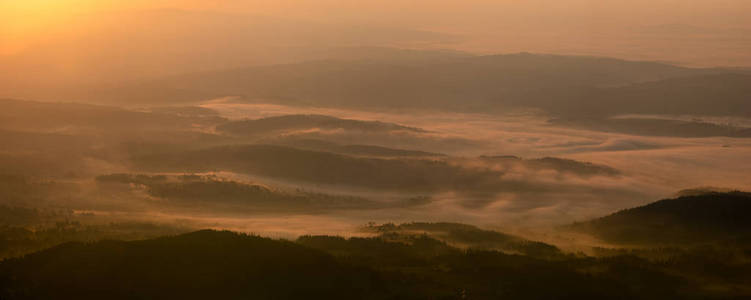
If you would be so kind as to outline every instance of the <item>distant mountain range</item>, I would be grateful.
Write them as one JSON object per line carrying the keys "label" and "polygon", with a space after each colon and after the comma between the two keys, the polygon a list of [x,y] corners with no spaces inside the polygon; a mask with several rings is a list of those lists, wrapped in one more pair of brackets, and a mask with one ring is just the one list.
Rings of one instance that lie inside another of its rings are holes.
{"label": "distant mountain range", "polygon": [[483,56],[463,56],[448,54],[440,60],[434,52],[427,60],[394,55],[352,60],[333,59],[281,65],[272,65],[172,77],[109,90],[89,91],[87,99],[93,101],[110,101],[116,103],[183,103],[227,96],[240,96],[250,101],[257,99],[276,103],[347,107],[458,109],[468,111],[491,111],[511,107],[531,107],[543,109],[554,115],[577,116],[605,116],[620,113],[709,114],[749,115],[748,106],[743,105],[748,98],[751,75],[741,70],[687,68],[653,62],[629,61],[599,57],[546,55],[529,53]]}
{"label": "distant mountain range", "polygon": [[[720,136],[749,137],[749,128],[690,121],[630,119],[611,119],[620,115],[658,115],[751,117],[751,72],[740,69],[702,69],[681,67],[655,62],[629,61],[598,57],[549,55],[524,53],[503,55],[475,56],[457,52],[405,50],[382,48],[359,48],[347,50],[332,50],[333,58],[296,63],[261,66],[190,74],[137,82],[95,87],[71,94],[60,93],[61,97],[82,101],[130,106],[184,106],[215,98],[235,96],[236,101],[363,109],[402,109],[502,113],[512,109],[531,109],[543,112],[551,117],[553,125],[640,135],[694,137]],[[323,116],[284,116],[263,120],[237,121],[220,126],[220,130],[235,133],[245,124],[247,135],[249,127],[284,126],[293,122],[331,126],[336,122]]]}

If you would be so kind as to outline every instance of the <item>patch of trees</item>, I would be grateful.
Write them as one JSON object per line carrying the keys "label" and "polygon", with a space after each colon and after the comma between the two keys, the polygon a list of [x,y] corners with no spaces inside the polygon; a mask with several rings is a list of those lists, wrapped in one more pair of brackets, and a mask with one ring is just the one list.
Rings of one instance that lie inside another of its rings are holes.
{"label": "patch of trees", "polygon": [[502,172],[485,169],[469,169],[438,159],[388,159],[355,157],[325,152],[302,150],[288,147],[268,145],[240,145],[216,147],[197,151],[136,157],[133,161],[142,170],[156,171],[203,172],[217,170],[228,170],[241,173],[246,173],[285,179],[324,184],[333,184],[397,190],[419,191],[483,189],[496,189]]}
{"label": "patch of trees", "polygon": [[684,196],[672,199],[661,200],[644,206],[623,210],[608,216],[587,222],[574,224],[570,227],[575,230],[591,233],[601,239],[615,243],[630,244],[643,244],[702,243],[747,237],[751,231],[751,218],[748,217],[751,212],[751,194],[743,192],[709,192],[701,194]]}
{"label": "patch of trees", "polygon": [[292,191],[280,190],[261,185],[238,182],[219,178],[215,176],[187,175],[172,176],[133,174],[111,174],[97,177],[97,182],[105,184],[135,184],[145,187],[147,192],[151,196],[169,200],[172,205],[188,207],[200,207],[200,209],[224,209],[228,211],[262,212],[309,213],[317,213],[340,209],[370,209],[392,207],[407,207],[423,205],[429,203],[432,199],[425,197],[416,197],[395,201],[384,201],[380,202],[356,196],[336,195],[302,191],[298,190]]}
{"label": "patch of trees", "polygon": [[552,258],[561,258],[565,256],[557,247],[542,242],[532,241],[516,236],[490,230],[484,230],[471,225],[455,223],[432,223],[414,222],[397,225],[393,224],[373,225],[366,227],[367,231],[376,232],[383,238],[397,241],[414,238],[419,235],[425,235],[448,243],[455,247],[468,248],[479,250],[495,250],[513,254],[521,254],[534,257],[551,259]]}
{"label": "patch of trees", "polygon": [[398,242],[377,238],[301,237],[296,243],[228,232],[201,231],[182,235],[133,242],[103,241],[92,243],[68,243],[53,248],[0,263],[0,296],[4,299],[38,299],[61,298],[94,299],[170,298],[193,299],[217,298],[228,299],[288,299],[311,298],[340,299],[499,299],[709,299],[733,296],[749,296],[738,290],[700,290],[690,279],[674,275],[663,266],[632,255],[621,255],[604,258],[570,257],[564,260],[549,260],[494,251],[460,250],[425,235]]}
{"label": "patch of trees", "polygon": [[219,125],[215,128],[221,132],[244,136],[265,135],[272,133],[276,134],[293,131],[317,129],[329,130],[338,129],[365,132],[389,132],[396,131],[425,132],[422,129],[377,121],[368,121],[349,119],[345,119],[323,115],[285,115],[252,120],[248,120],[230,121]]}

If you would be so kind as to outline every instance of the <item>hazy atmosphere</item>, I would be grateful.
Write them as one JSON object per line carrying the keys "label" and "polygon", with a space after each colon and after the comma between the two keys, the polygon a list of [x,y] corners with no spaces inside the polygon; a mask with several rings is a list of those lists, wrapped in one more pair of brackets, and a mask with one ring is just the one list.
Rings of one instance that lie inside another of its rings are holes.
{"label": "hazy atmosphere", "polygon": [[[743,0],[595,0],[347,1],[341,0],[209,1],[0,0],[0,299],[123,298],[311,299],[503,299],[741,299],[751,296],[751,222],[751,131],[751,2]],[[551,287],[536,291],[534,283]]]}

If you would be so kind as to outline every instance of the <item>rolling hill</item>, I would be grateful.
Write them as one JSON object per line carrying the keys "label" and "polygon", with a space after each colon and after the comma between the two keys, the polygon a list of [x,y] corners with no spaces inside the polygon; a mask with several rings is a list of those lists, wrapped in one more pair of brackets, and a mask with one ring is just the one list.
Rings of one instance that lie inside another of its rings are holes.
{"label": "rolling hill", "polygon": [[590,233],[603,240],[616,243],[631,244],[645,244],[704,243],[727,240],[743,240],[748,241],[751,230],[751,222],[747,215],[751,212],[751,194],[742,192],[710,192],[701,194],[682,196],[677,198],[661,200],[644,206],[623,210],[607,216],[587,222],[574,224],[570,227],[575,230]]}
{"label": "rolling hill", "polygon": [[83,99],[133,105],[138,103],[187,103],[227,96],[237,96],[244,101],[259,101],[291,105],[306,105],[368,109],[420,109],[483,112],[501,112],[511,108],[536,108],[556,117],[581,118],[604,118],[619,114],[725,115],[748,117],[751,113],[746,103],[751,91],[751,75],[741,70],[687,68],[653,62],[629,61],[597,57],[549,55],[522,53],[515,54],[480,56],[446,55],[443,59],[433,58],[438,54],[426,55],[432,59],[401,59],[399,55],[359,59],[328,59],[289,64],[260,66],[177,76],[127,85],[105,91],[90,90]]}
{"label": "rolling hill", "polygon": [[720,70],[692,69],[651,62],[627,61],[607,58],[576,56],[564,56],[521,53],[517,54],[478,56],[448,56],[444,59],[415,60],[391,59],[377,59],[343,60],[335,58],[291,64],[272,65],[177,76],[114,89],[103,93],[90,91],[88,95],[91,100],[150,103],[204,100],[208,97],[243,96],[248,100],[257,99],[288,104],[312,104],[323,106],[396,108],[420,108],[478,110],[497,109],[510,105],[541,106],[553,98],[578,95],[594,88],[610,87],[708,73],[716,73]]}
{"label": "rolling hill", "polygon": [[618,176],[618,171],[609,167],[568,160],[549,158],[534,160],[521,160],[501,163],[480,159],[482,164],[472,167],[464,166],[462,158],[442,157],[401,157],[393,158],[356,156],[327,152],[306,150],[278,145],[247,144],[206,148],[201,150],[181,151],[136,156],[131,159],[133,167],[138,170],[153,172],[206,172],[219,170],[270,177],[298,182],[367,188],[379,190],[396,190],[418,192],[430,192],[454,190],[458,191],[493,194],[503,191],[513,192],[564,189],[564,186],[547,186],[541,182],[528,181],[504,178],[504,168],[517,165],[532,170],[550,170],[582,177],[601,176]]}
{"label": "rolling hill", "polygon": [[221,124],[216,127],[217,131],[230,134],[242,136],[265,135],[272,133],[281,134],[294,132],[300,130],[346,130],[364,132],[389,132],[396,131],[425,132],[422,129],[377,121],[368,121],[349,119],[345,119],[323,115],[281,115],[283,116],[270,117],[252,120],[247,120],[231,121]]}
{"label": "rolling hill", "polygon": [[751,97],[751,75],[739,72],[681,77],[640,83],[619,87],[592,90],[562,102],[550,102],[548,107],[541,107],[559,115],[600,117],[627,114],[698,115],[732,116],[751,117],[751,109],[748,102]]}
{"label": "rolling hill", "polygon": [[436,239],[458,248],[485,250],[495,250],[513,254],[520,254],[544,259],[560,258],[565,255],[556,247],[542,242],[532,241],[516,236],[490,230],[484,230],[472,225],[453,223],[436,223],[414,222],[396,225],[392,223],[375,226],[369,226],[364,229],[368,232],[375,232],[385,239],[399,241],[413,239],[422,235]]}
{"label": "rolling hill", "polygon": [[388,241],[378,238],[303,237],[296,243],[228,232],[205,230],[181,235],[136,241],[101,241],[87,244],[76,242],[68,243],[21,257],[0,262],[0,296],[4,299],[102,299],[165,298],[198,299],[214,298],[229,299],[461,299],[469,297],[476,299],[496,299],[501,296],[516,299],[548,299],[552,298],[579,299],[610,298],[637,299],[688,298],[705,299],[713,294],[695,289],[688,280],[669,275],[658,266],[637,258],[622,257],[596,260],[571,257],[565,261],[559,262],[489,251],[462,251],[428,237],[416,237],[407,243]]}
{"label": "rolling hill", "polygon": [[203,299],[216,297],[226,299],[250,298],[261,299],[291,299],[305,297],[362,298],[368,295],[375,296],[383,293],[378,277],[371,272],[343,265],[327,254],[292,243],[226,232],[202,231],[178,236],[131,242],[105,241],[92,244],[68,243],[37,253],[3,262],[0,266],[2,299],[47,299],[54,298],[101,299],[164,298]]}

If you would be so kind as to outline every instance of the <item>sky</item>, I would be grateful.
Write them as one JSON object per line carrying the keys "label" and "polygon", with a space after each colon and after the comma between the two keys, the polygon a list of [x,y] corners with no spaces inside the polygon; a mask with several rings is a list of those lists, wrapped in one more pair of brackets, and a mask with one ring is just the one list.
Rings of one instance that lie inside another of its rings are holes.
{"label": "sky", "polygon": [[446,0],[381,1],[367,0],[358,1],[336,0],[223,1],[159,0],[148,1],[140,0],[118,1],[112,0],[1,0],[0,5],[1,32],[3,39],[5,52],[15,51],[45,36],[66,29],[77,20],[89,14],[120,12],[164,8],[170,8],[258,15],[256,14],[347,24],[367,24],[399,26],[421,29],[480,35],[489,31],[496,31],[530,29],[557,31],[563,26],[573,34],[585,35],[587,31],[596,31],[605,28],[616,28],[650,26],[673,24],[721,29],[742,28],[751,29],[751,2],[742,0],[604,0],[571,0],[563,1],[541,0],[520,1],[516,0],[474,0],[468,1]]}
{"label": "sky", "polygon": [[182,0],[0,0],[0,83],[0,96],[19,98],[41,98],[31,94],[36,90],[53,91],[62,87],[99,85],[117,82],[147,80],[168,76],[257,65],[298,62],[317,56],[309,54],[326,48],[371,46],[419,49],[448,49],[480,54],[499,54],[525,52],[571,55],[593,55],[635,60],[659,61],[694,67],[751,67],[751,2],[744,0],[555,0],[414,0],[410,1],[380,0],[348,1],[344,0],[212,1]]}

